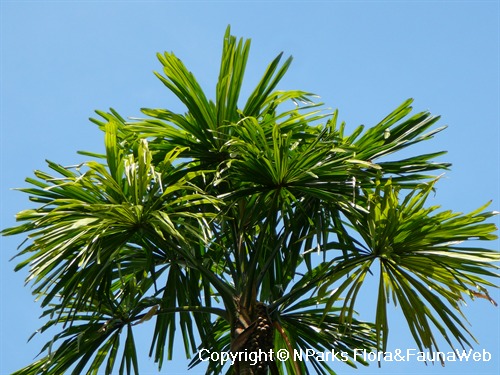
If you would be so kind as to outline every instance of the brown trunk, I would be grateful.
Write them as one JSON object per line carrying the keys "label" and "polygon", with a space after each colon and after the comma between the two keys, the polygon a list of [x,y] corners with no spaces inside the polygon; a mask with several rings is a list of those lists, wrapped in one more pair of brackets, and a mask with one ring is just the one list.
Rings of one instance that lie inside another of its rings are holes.
{"label": "brown trunk", "polygon": [[238,314],[235,318],[232,330],[232,335],[231,352],[240,354],[234,366],[234,375],[267,375],[269,366],[271,361],[270,353],[274,346],[274,328],[271,320],[268,314],[267,307],[264,303],[257,302],[248,308],[241,306],[239,298],[236,301]]}

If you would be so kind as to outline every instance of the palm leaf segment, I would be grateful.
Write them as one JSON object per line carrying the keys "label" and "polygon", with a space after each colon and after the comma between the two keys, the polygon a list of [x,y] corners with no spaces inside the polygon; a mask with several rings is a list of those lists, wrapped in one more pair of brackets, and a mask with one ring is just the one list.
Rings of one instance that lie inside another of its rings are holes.
{"label": "palm leaf segment", "polygon": [[[76,365],[76,373],[95,373],[103,364],[106,373],[112,373],[120,361],[119,373],[139,373],[132,326],[154,318],[155,328],[150,353],[161,367],[165,358],[172,359],[176,326],[181,329],[188,358],[201,340],[198,350],[223,351],[233,348],[248,349],[251,342],[262,342],[255,332],[258,320],[272,326],[274,348],[346,352],[346,363],[355,367],[354,349],[386,349],[388,326],[386,307],[391,298],[400,305],[419,348],[438,348],[431,325],[449,342],[469,345],[467,328],[461,323],[460,302],[464,295],[487,295],[488,277],[493,277],[498,254],[486,249],[458,246],[456,242],[472,239],[493,240],[494,225],[482,222],[494,213],[483,213],[483,208],[470,214],[435,213],[436,207],[425,208],[425,200],[434,185],[430,172],[448,168],[449,164],[432,161],[443,152],[419,155],[400,160],[390,159],[390,155],[431,137],[444,128],[428,130],[439,119],[425,112],[411,116],[411,99],[403,103],[379,123],[365,130],[362,125],[347,135],[344,123],[338,123],[338,113],[328,114],[312,101],[313,95],[302,91],[276,91],[276,86],[289,67],[291,58],[280,65],[281,55],[273,60],[243,106],[238,106],[250,41],[238,41],[226,31],[215,102],[209,101],[192,74],[173,53],[158,55],[164,71],[156,76],[184,103],[188,111],[181,115],[165,109],[142,109],[147,119],[127,122],[115,112],[97,112],[103,120],[93,120],[105,133],[106,165],[93,161],[72,169],[48,162],[58,177],[36,171],[37,179],[27,179],[35,188],[21,189],[42,207],[20,213],[17,218],[26,223],[3,231],[3,235],[30,232],[31,241],[19,255],[28,256],[17,268],[30,267],[29,276],[50,320],[41,330],[63,324],[63,331],[42,349],[49,354],[18,373],[61,373]],[[380,282],[375,324],[358,321],[353,315],[357,295],[375,262],[379,264]],[[290,360],[283,363],[266,363],[274,373],[309,373],[304,362]],[[316,373],[334,373],[326,361],[312,357],[311,362]],[[220,373],[223,366],[210,362],[206,373]],[[119,344],[125,330],[125,344]],[[411,191],[401,199],[401,191]]]}

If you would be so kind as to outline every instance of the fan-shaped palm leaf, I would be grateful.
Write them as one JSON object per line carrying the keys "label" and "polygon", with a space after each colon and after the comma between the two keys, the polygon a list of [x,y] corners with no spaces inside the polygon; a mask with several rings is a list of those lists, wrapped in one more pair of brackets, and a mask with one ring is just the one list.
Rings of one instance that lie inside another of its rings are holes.
{"label": "fan-shaped palm leaf", "polygon": [[376,329],[382,336],[382,348],[386,349],[388,326],[386,306],[391,299],[401,307],[413,336],[419,348],[438,349],[436,338],[431,327],[434,326],[453,348],[453,338],[461,345],[470,345],[468,339],[469,333],[463,322],[465,318],[461,312],[461,303],[465,295],[473,297],[476,292],[487,294],[486,288],[495,286],[487,277],[496,277],[494,262],[500,259],[498,252],[479,247],[459,246],[461,242],[469,240],[491,240],[497,237],[491,233],[496,230],[495,225],[483,222],[496,212],[483,212],[485,206],[468,214],[454,213],[450,211],[436,212],[437,206],[425,207],[425,202],[435,183],[426,184],[408,194],[401,201],[398,188],[390,180],[384,185],[379,183],[373,191],[366,191],[367,211],[351,212],[346,214],[350,226],[360,235],[362,242],[356,241],[359,249],[347,258],[339,258],[329,282],[340,281],[339,287],[330,298],[331,305],[343,294],[345,299],[342,315],[349,323],[357,296],[367,272],[378,263],[380,267],[378,299],[376,310]]}

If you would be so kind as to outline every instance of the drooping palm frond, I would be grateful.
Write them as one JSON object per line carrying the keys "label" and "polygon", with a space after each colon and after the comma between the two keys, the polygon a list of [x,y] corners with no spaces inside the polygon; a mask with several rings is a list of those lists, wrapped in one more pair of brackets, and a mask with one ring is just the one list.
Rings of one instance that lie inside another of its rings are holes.
{"label": "drooping palm frond", "polygon": [[[208,272],[206,261],[196,250],[210,238],[209,222],[215,215],[220,202],[206,194],[190,182],[194,174],[178,173],[175,161],[180,151],[172,150],[157,167],[152,164],[152,156],[146,141],[140,141],[136,154],[126,154],[118,141],[115,123],[106,124],[105,142],[107,165],[92,161],[73,169],[49,162],[49,166],[57,175],[36,171],[36,179],[27,179],[35,187],[22,189],[34,201],[41,204],[40,208],[19,212],[17,219],[26,223],[2,231],[6,235],[28,233],[31,241],[17,256],[27,256],[15,269],[29,267],[28,281],[33,281],[35,295],[42,300],[42,306],[47,308],[46,313],[57,316],[49,325],[87,321],[76,328],[69,328],[56,337],[56,341],[69,337],[54,354],[50,346],[47,362],[38,362],[37,366],[47,366],[55,355],[64,357],[56,367],[50,367],[53,373],[61,373],[61,368],[75,361],[83,355],[82,337],[101,342],[109,350],[119,343],[119,337],[106,338],[95,330],[106,314],[129,325],[142,310],[138,308],[152,297],[163,311],[157,317],[158,330],[163,334],[172,331],[167,343],[156,335],[153,339],[153,345],[161,346],[154,358],[161,363],[164,349],[173,347],[173,333],[177,327],[174,313],[186,309],[180,320],[181,331],[187,335],[186,350],[195,347],[191,310],[204,313],[194,317],[200,333],[205,330],[211,310],[202,294],[204,285],[222,285],[215,274]],[[100,310],[100,305],[120,298],[128,301],[135,296],[136,290],[131,295],[124,286],[138,277],[145,286],[136,304],[127,308],[127,316],[116,317],[120,310],[112,311]],[[94,367],[100,365],[97,352],[99,345],[93,343],[84,359],[86,364],[92,353],[97,355]],[[126,345],[131,345],[132,331],[128,328],[130,334]],[[182,270],[183,265],[189,265],[189,270]],[[163,291],[164,299],[156,298]],[[131,371],[128,364],[127,373]]]}
{"label": "drooping palm frond", "polygon": [[230,366],[230,361],[223,362],[222,360],[216,361],[210,360],[210,353],[230,353],[231,335],[231,328],[228,319],[217,318],[211,325],[209,331],[200,345],[196,354],[191,361],[189,365],[190,369],[203,363],[207,364],[207,368],[205,372],[206,375],[214,375],[223,373],[224,368],[226,368],[226,374],[232,374],[232,369]]}
{"label": "drooping palm frond", "polygon": [[289,291],[283,293],[281,298],[271,305],[277,331],[275,351],[282,349],[289,352],[290,358],[282,363],[283,373],[310,374],[311,368],[305,364],[310,363],[314,369],[315,373],[328,374],[335,374],[330,364],[335,368],[347,365],[355,367],[357,362],[366,366],[368,364],[357,356],[356,350],[377,351],[377,341],[375,325],[371,323],[352,319],[351,325],[346,325],[341,313],[341,308],[329,306],[329,296],[335,292],[327,288],[319,289],[324,279],[333,263],[325,262],[318,265],[296,279]]}
{"label": "drooping palm frond", "polygon": [[347,324],[350,321],[357,296],[370,269],[379,264],[379,285],[376,318],[377,333],[382,336],[381,347],[386,349],[388,333],[387,306],[391,299],[401,307],[415,341],[420,349],[439,350],[433,326],[452,347],[457,343],[462,346],[471,344],[468,339],[472,336],[465,325],[461,309],[461,303],[466,295],[473,297],[475,292],[488,296],[486,287],[496,287],[488,278],[497,277],[495,262],[500,260],[498,252],[480,247],[460,246],[460,242],[472,240],[492,240],[498,238],[493,233],[496,229],[495,225],[484,221],[493,216],[497,212],[484,212],[485,206],[473,212],[465,214],[448,211],[437,212],[438,206],[425,207],[425,203],[435,183],[426,183],[400,199],[400,188],[389,180],[384,184],[378,183],[375,189],[366,191],[366,211],[352,212],[346,214],[349,224],[361,238],[362,242],[357,241],[359,249],[348,257],[339,257],[328,283],[338,282],[338,289],[330,297],[330,306],[341,296],[345,298],[342,314]]}
{"label": "drooping palm frond", "polygon": [[37,333],[42,333],[50,328],[62,326],[62,330],[43,346],[40,354],[46,352],[45,356],[14,374],[66,373],[70,371],[75,374],[87,373],[94,374],[104,365],[107,373],[127,374],[132,373],[139,374],[139,367],[132,326],[136,320],[135,315],[146,307],[146,300],[140,303],[144,293],[152,286],[152,279],[143,277],[139,279],[129,273],[124,272],[126,278],[116,280],[110,288],[108,298],[95,298],[82,303],[75,300],[66,301],[62,304],[49,305],[42,314],[50,319]]}

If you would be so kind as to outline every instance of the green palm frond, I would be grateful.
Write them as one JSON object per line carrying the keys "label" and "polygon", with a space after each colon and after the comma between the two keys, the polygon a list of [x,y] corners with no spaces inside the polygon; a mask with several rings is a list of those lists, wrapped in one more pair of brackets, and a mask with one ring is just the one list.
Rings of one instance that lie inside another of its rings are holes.
{"label": "green palm frond", "polygon": [[196,355],[191,361],[189,365],[190,369],[203,363],[207,363],[206,375],[217,374],[222,374],[225,364],[228,369],[226,373],[229,374],[233,371],[228,365],[220,362],[222,361],[212,361],[207,359],[207,354],[212,353],[228,353],[230,350],[230,341],[231,343],[230,333],[231,329],[228,320],[218,318],[211,324],[206,336],[198,348]]}
{"label": "green palm frond", "polygon": [[[276,319],[276,326],[278,334],[276,338],[276,350],[285,349],[294,354],[304,356],[308,355],[308,361],[292,361],[292,356],[283,365],[285,369],[284,373],[309,374],[311,369],[305,366],[307,362],[311,363],[316,373],[327,374],[335,374],[328,364],[329,362],[339,366],[348,365],[356,368],[355,362],[365,365],[369,365],[356,355],[355,349],[361,350],[374,351],[378,348],[376,328],[374,324],[367,322],[363,322],[353,318],[350,324],[346,324],[342,316],[342,308],[329,305],[329,297],[336,291],[321,283],[328,275],[333,263],[327,262],[318,265],[296,280],[292,288],[272,305],[273,315]],[[323,361],[321,357],[317,357],[317,353],[329,353],[330,358]]]}
{"label": "green palm frond", "polygon": [[243,41],[241,38],[237,43],[236,38],[230,34],[230,28],[227,28],[224,38],[224,42],[221,60],[220,70],[216,90],[217,124],[222,125],[239,121],[238,102],[243,80],[250,47],[250,40]]}
{"label": "green palm frond", "polygon": [[423,173],[439,170],[446,170],[451,164],[440,162],[432,161],[447,152],[438,152],[419,155],[400,160],[386,161],[387,157],[396,152],[401,151],[415,144],[429,139],[446,128],[444,126],[425,132],[439,120],[439,116],[433,116],[428,112],[421,112],[408,117],[411,113],[413,99],[408,99],[376,125],[363,132],[362,126],[348,138],[350,143],[355,147],[355,154],[357,159],[377,163],[387,176],[391,176],[393,182],[412,188],[416,186],[419,180],[432,178],[432,176]]}
{"label": "green palm frond", "polygon": [[[36,333],[42,333],[51,328],[62,326],[61,332],[55,335],[52,340],[46,343],[40,354],[46,351],[46,355],[31,365],[15,373],[17,374],[62,373],[70,372],[74,374],[97,374],[100,367],[105,364],[106,373],[116,373],[120,374],[139,373],[138,359],[135,347],[133,332],[133,322],[137,320],[136,315],[148,306],[150,302],[142,298],[147,290],[152,286],[152,279],[139,274],[135,276],[129,273],[126,277],[119,278],[110,286],[107,298],[93,298],[82,303],[74,299],[58,304],[51,304],[45,310],[43,315],[49,318],[48,322]],[[118,371],[115,369],[121,355]]]}
{"label": "green palm frond", "polygon": [[[380,268],[378,298],[376,310],[376,324],[378,333],[382,334],[382,348],[386,349],[388,326],[386,305],[392,300],[401,307],[419,349],[439,350],[433,328],[433,325],[453,348],[455,339],[459,345],[470,345],[468,337],[472,337],[464,323],[461,306],[464,296],[473,296],[474,292],[487,293],[486,287],[496,287],[488,278],[497,276],[495,263],[500,259],[500,255],[495,251],[479,247],[460,246],[460,242],[472,240],[492,240],[497,238],[493,233],[496,229],[494,224],[484,222],[497,212],[483,212],[486,206],[467,214],[448,211],[437,212],[438,206],[425,207],[425,203],[435,183],[426,184],[399,199],[400,188],[389,180],[385,185],[380,184],[372,191],[366,191],[367,211],[354,214],[346,214],[352,227],[362,238],[361,251],[339,261],[335,267],[339,269],[328,282],[339,281],[338,290],[329,298],[332,305],[342,294],[345,298],[343,312],[346,321],[350,320],[357,296],[367,273],[377,262]],[[344,275],[349,276],[342,281]]]}
{"label": "green palm frond", "polygon": [[[139,275],[148,279],[147,289],[141,293],[160,293],[174,297],[174,304],[165,299],[158,305],[167,310],[181,306],[196,310],[203,304],[199,283],[207,283],[196,269],[205,269],[201,258],[193,251],[210,238],[209,222],[216,215],[218,200],[205,194],[190,182],[195,174],[178,173],[174,162],[180,151],[174,150],[168,154],[159,166],[154,166],[147,142],[142,140],[137,147],[137,155],[127,154],[119,145],[115,124],[109,122],[106,126],[106,154],[109,166],[92,161],[73,169],[49,162],[49,167],[56,172],[55,176],[39,171],[35,172],[37,179],[27,179],[35,188],[19,189],[31,195],[32,200],[42,204],[41,208],[20,212],[17,219],[26,223],[2,231],[7,235],[27,232],[31,241],[17,256],[29,256],[17,265],[16,270],[29,266],[28,281],[33,282],[35,295],[42,300],[42,306],[50,308],[46,311],[59,316],[50,324],[78,322],[81,313],[87,311],[94,301],[111,301],[117,298],[117,285]],[[110,337],[107,345],[103,342],[108,338],[96,334],[94,327],[99,324],[102,314],[92,313],[87,325],[80,325],[76,335],[72,329],[64,330],[57,340],[69,337],[56,353],[62,357],[61,364],[51,368],[52,373],[62,373],[62,363],[70,364],[82,356],[79,345],[86,340],[100,342],[109,350],[116,354],[114,346],[119,344],[118,336]],[[187,335],[187,350],[195,346],[191,316],[181,315],[181,331]],[[129,358],[131,351],[125,350],[126,373],[137,372],[135,354]],[[166,326],[175,328],[175,314],[159,314],[159,326],[165,329],[165,317],[172,320]],[[189,280],[177,271],[181,262],[192,267]],[[100,345],[95,344],[81,362],[83,366]],[[208,322],[205,318],[195,317],[201,332]],[[161,289],[160,276],[165,270],[168,276],[165,287]],[[129,331],[125,346],[133,346],[132,331]],[[102,355],[97,353],[93,367],[100,366]],[[45,362],[37,362],[39,366],[47,366],[54,354],[50,354]],[[216,276],[209,273],[212,283],[217,283]],[[190,287],[189,291],[179,289],[179,285]],[[161,352],[155,357],[160,361]],[[178,290],[174,295],[170,290]]]}

